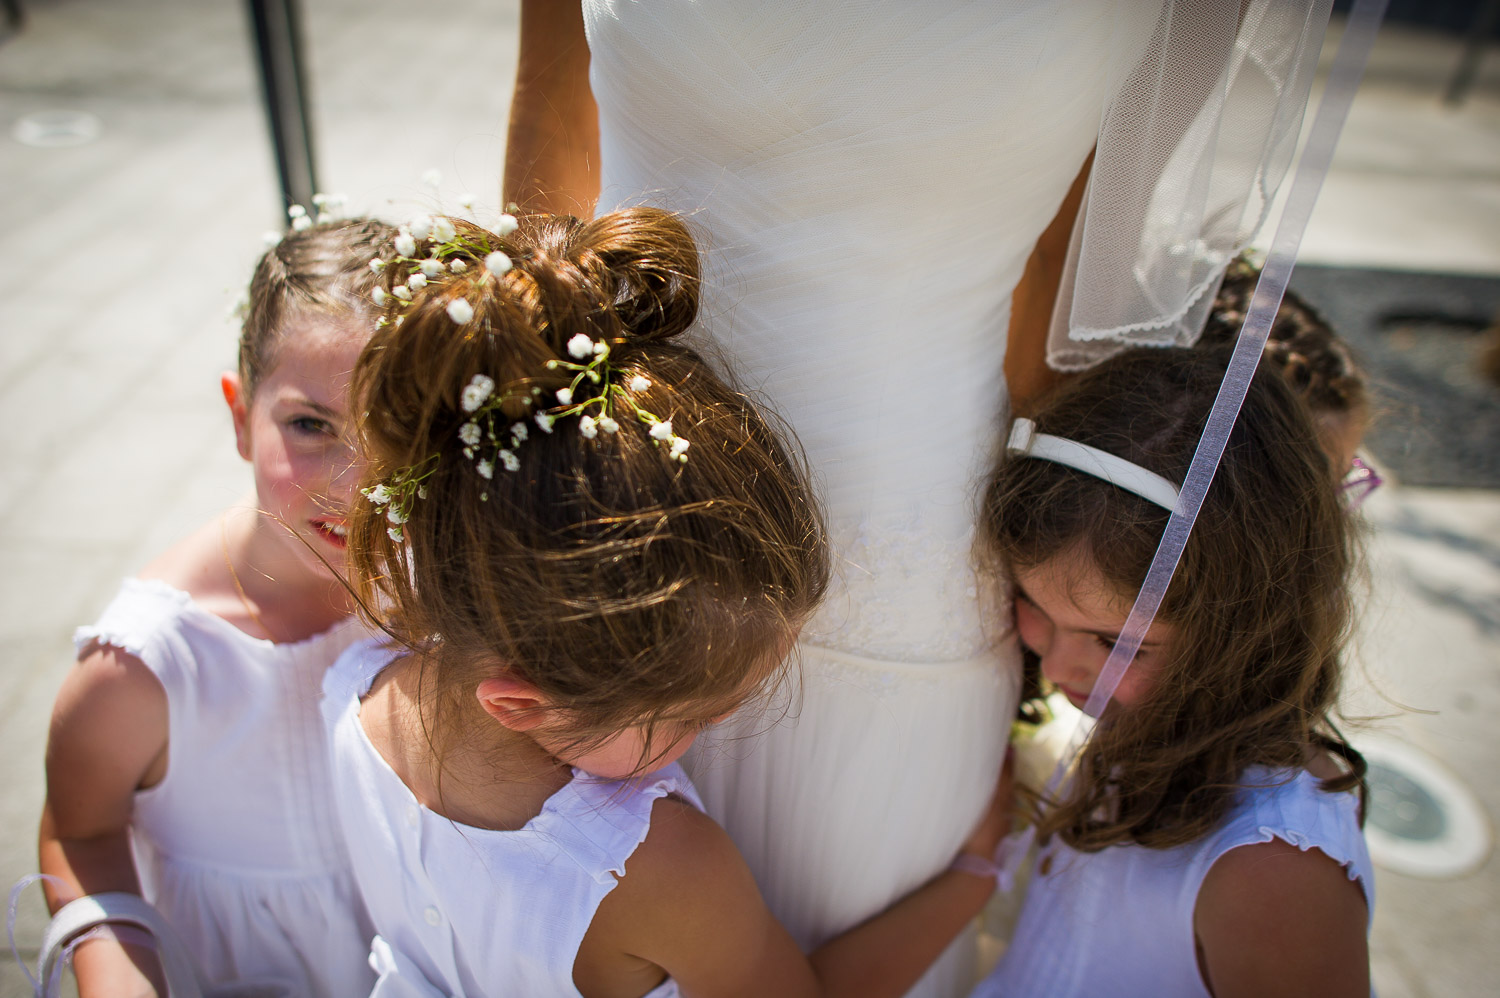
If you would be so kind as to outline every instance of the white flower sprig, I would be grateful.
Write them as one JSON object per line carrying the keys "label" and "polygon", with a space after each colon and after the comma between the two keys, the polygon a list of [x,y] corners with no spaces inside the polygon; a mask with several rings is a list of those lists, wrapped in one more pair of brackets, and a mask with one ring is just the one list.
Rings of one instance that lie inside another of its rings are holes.
{"label": "white flower sprig", "polygon": [[[595,439],[600,431],[610,435],[619,431],[619,423],[609,416],[613,405],[622,404],[641,423],[648,427],[650,436],[657,446],[666,448],[670,459],[686,464],[689,441],[674,432],[672,423],[641,407],[633,397],[651,388],[651,381],[640,374],[632,375],[625,387],[617,383],[609,360],[611,352],[607,342],[594,340],[580,332],[571,338],[566,345],[568,355],[578,361],[550,360],[546,365],[549,370],[567,370],[575,372],[569,386],[556,391],[555,396],[563,408],[548,413],[552,420],[574,416],[580,417],[580,433],[587,439]],[[593,385],[599,386],[586,398],[579,398],[580,390]],[[597,414],[589,412],[596,406]]]}
{"label": "white flower sprig", "polygon": [[392,541],[399,544],[404,541],[404,524],[409,521],[415,500],[425,498],[426,492],[424,481],[436,471],[440,455],[434,453],[418,464],[404,467],[396,471],[389,480],[361,490],[366,499],[375,505],[384,507],[388,523],[387,534]]}

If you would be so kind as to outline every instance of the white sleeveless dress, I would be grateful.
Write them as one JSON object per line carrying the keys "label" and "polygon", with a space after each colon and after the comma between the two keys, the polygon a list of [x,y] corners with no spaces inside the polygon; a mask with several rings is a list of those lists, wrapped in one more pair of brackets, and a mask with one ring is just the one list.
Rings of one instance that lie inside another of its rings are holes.
{"label": "white sleeveless dress", "polygon": [[[704,251],[706,288],[698,335],[735,378],[786,418],[806,449],[830,522],[836,577],[828,603],[801,633],[800,688],[761,715],[743,713],[697,747],[686,762],[711,814],[730,830],[773,909],[802,944],[811,946],[867,917],[946,866],[992,791],[1016,699],[1018,660],[1013,642],[986,632],[971,554],[977,485],[988,467],[1008,411],[1002,371],[1011,291],[1094,141],[1103,108],[1152,28],[1157,0],[1000,0],[828,3],[782,0],[584,0],[602,147],[602,209],[641,201],[687,212]],[[958,994],[970,984],[966,962],[954,956],[913,994]]]}
{"label": "white sleeveless dress", "polygon": [[1278,839],[1304,850],[1317,849],[1340,865],[1364,895],[1369,918],[1373,919],[1374,873],[1358,818],[1359,800],[1354,792],[1324,793],[1313,775],[1254,767],[1247,772],[1233,809],[1219,826],[1199,840],[1171,849],[1150,849],[1134,845],[1115,846],[1093,853],[1080,853],[1057,841],[1041,849],[1012,941],[1002,961],[974,993],[973,998],[1007,998],[1026,995],[1073,998],[1107,995],[1123,998],[1210,998],[1197,964],[1194,913],[1200,886],[1214,862],[1234,848]]}
{"label": "white sleeveless dress", "polygon": [[74,640],[80,650],[97,641],[137,656],[159,679],[167,695],[169,738],[167,773],[159,784],[135,794],[131,841],[143,894],[177,930],[212,984],[281,981],[296,995],[331,998],[367,993],[374,979],[366,963],[371,931],[356,893],[332,805],[333,783],[318,705],[324,671],[349,644],[368,633],[355,618],[304,641],[281,645],[255,638],[202,608],[187,594],[160,581],[128,579],[95,625],[78,628]]}
{"label": "white sleeveless dress", "polygon": [[[599,906],[625,873],[628,860],[648,834],[654,802],[668,794],[702,808],[691,782],[676,763],[630,782],[599,779],[575,769],[573,779],[549,798],[539,813],[521,829],[499,831],[464,825],[423,807],[368,739],[359,721],[360,702],[379,673],[400,653],[378,638],[352,646],[326,674],[323,713],[337,773],[336,802],[355,875],[377,932],[370,958],[380,978],[370,998],[443,998],[447,996],[579,997],[572,975],[577,952]],[[680,992],[669,977],[642,998],[675,998]]]}

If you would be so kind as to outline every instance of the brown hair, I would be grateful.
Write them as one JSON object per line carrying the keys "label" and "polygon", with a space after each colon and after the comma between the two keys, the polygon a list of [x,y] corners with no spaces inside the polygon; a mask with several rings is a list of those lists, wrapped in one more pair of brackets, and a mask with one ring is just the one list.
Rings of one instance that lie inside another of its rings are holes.
{"label": "brown hair", "polygon": [[[1370,404],[1369,391],[1365,377],[1349,349],[1314,308],[1289,288],[1284,294],[1264,347],[1264,356],[1280,371],[1294,391],[1308,407],[1319,430],[1328,419],[1365,418]],[[1200,344],[1213,350],[1233,344],[1239,333],[1262,271],[1242,254],[1230,263],[1207,320]]]}
{"label": "brown hair", "polygon": [[[1249,766],[1299,770],[1312,746],[1331,750],[1349,763],[1346,775],[1323,782],[1324,790],[1346,790],[1363,783],[1364,762],[1331,724],[1352,607],[1347,585],[1353,558],[1352,528],[1329,477],[1304,407],[1277,373],[1258,370],[1159,614],[1177,629],[1160,673],[1142,702],[1106,711],[1081,755],[1074,788],[1039,815],[1039,829],[1085,851],[1125,842],[1164,849],[1200,838],[1223,818]],[[1068,551],[1085,555],[1119,594],[1131,597],[1142,583],[1168,520],[1168,511],[1108,482],[1051,461],[1006,456],[988,482],[981,525],[991,554],[1005,572],[1036,567]],[[1127,351],[1084,373],[1046,399],[1035,418],[1037,432],[1065,437],[1125,458],[1177,483],[1183,480],[1226,367],[1225,351],[1146,348]]]}
{"label": "brown hair", "polygon": [[250,285],[248,306],[240,338],[238,368],[245,392],[252,395],[262,378],[274,367],[277,350],[290,318],[296,314],[363,315],[371,311],[370,296],[378,277],[370,268],[371,260],[388,255],[397,230],[383,222],[365,217],[318,224],[300,231],[289,231],[277,244],[266,251],[257,263]]}
{"label": "brown hair", "polygon": [[[420,709],[439,758],[479,680],[503,671],[530,683],[575,720],[579,746],[637,724],[703,718],[732,709],[748,697],[825,590],[828,568],[823,526],[799,456],[782,443],[765,412],[714,374],[680,338],[697,314],[700,263],[694,241],[680,219],[656,208],[633,208],[585,222],[569,216],[530,216],[504,238],[454,218],[456,236],[440,250],[448,271],[391,308],[357,364],[354,385],[369,483],[392,482],[407,468],[428,470],[398,542],[389,535],[385,507],[359,502],[350,530],[351,561],[364,603],[390,609],[382,625],[421,656]],[[625,403],[613,403],[619,431],[585,439],[578,417],[560,418],[549,434],[532,421],[570,381],[568,341],[579,334],[609,345],[613,381],[637,406],[670,422],[692,444],[688,462],[674,461]],[[514,447],[517,470],[494,469],[484,478],[458,433],[471,416],[460,398],[476,374],[493,378],[507,418],[530,424],[529,438]],[[508,255],[513,268],[497,277],[482,262],[496,249]],[[386,269],[387,289],[405,282],[410,264]],[[473,317],[460,325],[446,310],[462,297]]]}

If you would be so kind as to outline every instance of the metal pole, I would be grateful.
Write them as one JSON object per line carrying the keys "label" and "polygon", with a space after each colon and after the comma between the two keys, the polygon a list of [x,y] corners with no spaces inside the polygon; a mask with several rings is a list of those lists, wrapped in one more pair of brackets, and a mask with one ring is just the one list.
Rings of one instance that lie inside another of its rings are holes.
{"label": "metal pole", "polygon": [[298,0],[248,0],[262,90],[285,208],[297,203],[312,211],[311,197],[318,188],[311,131],[307,111],[307,94],[301,59],[300,9]]}
{"label": "metal pole", "polygon": [[1444,94],[1443,101],[1450,105],[1457,105],[1463,102],[1474,81],[1485,45],[1500,19],[1500,0],[1486,0],[1483,7],[1477,10],[1466,40],[1464,52]]}

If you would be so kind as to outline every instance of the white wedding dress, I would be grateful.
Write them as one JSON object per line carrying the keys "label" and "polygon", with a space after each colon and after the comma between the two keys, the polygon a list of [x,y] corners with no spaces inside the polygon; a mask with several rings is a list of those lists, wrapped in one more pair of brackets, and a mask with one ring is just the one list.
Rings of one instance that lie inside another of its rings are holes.
{"label": "white wedding dress", "polygon": [[[746,856],[772,909],[804,945],[816,944],[880,909],[946,866],[993,790],[1016,702],[1018,661],[1002,600],[983,601],[971,551],[977,487],[993,458],[1007,411],[1003,369],[1010,296],[1031,251],[1095,142],[1103,107],[1144,44],[1159,5],[1155,0],[952,0],[840,3],[776,0],[584,0],[593,89],[601,111],[602,209],[642,201],[687,212],[702,243],[707,281],[698,333],[741,385],[761,395],[788,421],[805,449],[827,511],[836,558],[831,598],[801,634],[797,687],[762,713],[747,711],[703,741],[688,763],[710,813],[725,825]],[[962,939],[912,994],[957,995],[972,984],[970,946]]]}

